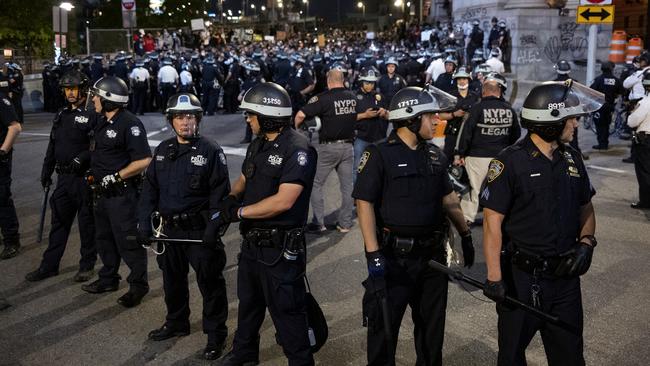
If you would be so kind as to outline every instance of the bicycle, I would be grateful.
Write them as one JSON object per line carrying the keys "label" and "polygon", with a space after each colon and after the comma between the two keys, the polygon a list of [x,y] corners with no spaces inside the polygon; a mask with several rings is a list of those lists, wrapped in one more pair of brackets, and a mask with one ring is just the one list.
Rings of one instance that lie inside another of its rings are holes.
{"label": "bicycle", "polygon": [[[620,136],[624,130],[626,122],[627,113],[627,109],[623,103],[619,100],[616,104],[614,110],[610,113],[612,113],[611,121],[614,122],[609,124],[609,136]],[[593,118],[599,118],[599,111],[597,111],[584,117],[583,121],[583,125],[584,129],[590,130],[597,134],[596,125]]]}

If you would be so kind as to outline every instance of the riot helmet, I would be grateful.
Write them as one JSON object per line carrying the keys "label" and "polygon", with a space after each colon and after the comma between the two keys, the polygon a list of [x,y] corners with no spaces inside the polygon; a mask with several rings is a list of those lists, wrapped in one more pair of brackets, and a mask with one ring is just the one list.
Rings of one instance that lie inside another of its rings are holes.
{"label": "riot helmet", "polygon": [[507,81],[505,77],[500,74],[496,72],[491,72],[486,75],[484,79],[484,83],[489,82],[494,82],[500,86],[503,94],[504,93],[505,93],[507,89]]}
{"label": "riot helmet", "polygon": [[65,94],[65,89],[77,89],[75,99],[72,103],[76,103],[87,96],[89,80],[86,74],[78,70],[74,69],[73,70],[66,72],[62,77],[59,82],[59,84],[67,100],[67,96]]}
{"label": "riot helmet", "polygon": [[125,107],[128,103],[129,98],[127,85],[122,79],[112,76],[106,76],[98,80],[91,89],[92,95],[100,98],[102,108],[102,112],[110,112],[116,110],[116,109]]}
{"label": "riot helmet", "polygon": [[435,87],[429,85],[424,88],[416,87],[406,87],[397,92],[390,103],[388,120],[393,123],[395,128],[406,127],[412,132],[418,136],[418,139],[422,139],[419,132],[422,123],[421,116],[426,113],[436,113],[451,110],[455,107],[457,101],[455,97]]}
{"label": "riot helmet", "polygon": [[471,79],[471,75],[470,75],[465,67],[461,67],[453,74],[452,78],[455,79],[460,78],[464,78]]}
{"label": "riot helmet", "polygon": [[[199,125],[203,112],[199,99],[194,95],[190,93],[180,93],[170,97],[167,103],[167,108],[165,111],[168,122],[176,134],[180,137],[187,140],[197,139],[199,136]],[[173,120],[177,117],[183,118],[187,123],[186,125],[182,125],[182,128],[179,132],[174,125]]]}
{"label": "riot helmet", "polygon": [[564,60],[559,60],[554,66],[555,69],[557,73],[562,75],[569,74],[571,71],[571,66],[568,61]]}
{"label": "riot helmet", "polygon": [[291,99],[286,90],[279,85],[271,82],[264,82],[255,85],[244,94],[242,101],[239,108],[258,117],[261,133],[277,132],[284,127],[289,126],[292,114],[292,110]]}
{"label": "riot helmet", "polygon": [[379,79],[380,73],[378,69],[373,66],[369,66],[371,67],[365,67],[362,69],[359,77],[359,81],[369,82],[372,83],[376,83]]}
{"label": "riot helmet", "polygon": [[596,91],[569,79],[563,82],[559,81],[545,82],[534,87],[525,98],[521,114],[521,125],[548,142],[557,141],[561,135],[567,120],[597,111],[604,103],[604,94]]}

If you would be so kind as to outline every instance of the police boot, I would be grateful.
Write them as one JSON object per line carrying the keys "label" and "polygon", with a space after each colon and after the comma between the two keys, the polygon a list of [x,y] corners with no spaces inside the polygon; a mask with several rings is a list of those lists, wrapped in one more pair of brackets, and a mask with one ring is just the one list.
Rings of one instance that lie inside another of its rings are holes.
{"label": "police boot", "polygon": [[224,356],[218,360],[217,365],[220,366],[254,366],[259,364],[259,360],[253,360],[243,361],[238,357],[231,351]]}
{"label": "police boot", "polygon": [[82,286],[82,290],[86,291],[87,292],[97,294],[107,292],[113,292],[118,290],[118,284],[104,284],[100,282],[102,280],[97,280],[89,284],[85,285]]}
{"label": "police boot", "polygon": [[7,259],[12,258],[18,255],[18,250],[20,247],[20,241],[16,239],[17,240],[9,240],[5,239],[5,248],[0,255],[0,259]]}
{"label": "police boot", "polygon": [[85,282],[89,280],[93,277],[95,273],[94,269],[84,270],[80,269],[75,275],[72,279],[76,282]]}
{"label": "police boot", "polygon": [[30,282],[37,282],[45,279],[51,277],[58,275],[58,271],[55,270],[51,271],[47,271],[40,267],[35,270],[26,274],[25,279]]}
{"label": "police boot", "polygon": [[180,337],[189,335],[190,331],[189,328],[180,328],[171,326],[165,323],[162,327],[151,331],[148,335],[148,339],[155,341],[160,341],[175,337]]}
{"label": "police boot", "polygon": [[117,302],[121,305],[127,308],[131,308],[136,306],[140,304],[143,297],[148,293],[148,288],[146,291],[142,290],[130,290],[118,299]]}
{"label": "police boot", "polygon": [[204,359],[209,360],[215,360],[221,356],[225,346],[225,341],[224,337],[220,337],[214,334],[208,334],[208,341],[203,353]]}

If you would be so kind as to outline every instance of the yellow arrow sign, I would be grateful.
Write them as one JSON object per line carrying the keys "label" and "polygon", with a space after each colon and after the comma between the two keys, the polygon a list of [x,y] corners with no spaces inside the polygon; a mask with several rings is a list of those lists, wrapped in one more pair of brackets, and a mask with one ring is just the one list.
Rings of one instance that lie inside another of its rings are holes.
{"label": "yellow arrow sign", "polygon": [[614,19],[614,5],[610,5],[606,6],[578,6],[576,16],[577,14],[577,23],[613,23]]}

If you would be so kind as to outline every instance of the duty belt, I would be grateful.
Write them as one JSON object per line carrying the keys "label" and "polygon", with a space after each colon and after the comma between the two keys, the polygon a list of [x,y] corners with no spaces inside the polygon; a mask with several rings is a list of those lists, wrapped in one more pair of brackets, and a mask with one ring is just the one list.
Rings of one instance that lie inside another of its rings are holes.
{"label": "duty belt", "polygon": [[394,254],[403,256],[411,254],[412,250],[427,248],[440,245],[442,245],[443,233],[439,232],[436,232],[429,236],[421,237],[416,237],[404,236],[385,231],[382,235],[382,249],[388,248],[393,251]]}
{"label": "duty belt", "polygon": [[511,262],[520,270],[530,274],[545,274],[550,275],[554,274],[557,268],[562,261],[562,257],[558,256],[543,256],[525,252],[518,249],[515,249],[511,254]]}
{"label": "duty belt", "polygon": [[296,228],[287,230],[279,229],[268,229],[254,228],[247,231],[244,235],[245,243],[249,245],[253,245],[258,247],[275,248],[283,248],[287,237],[302,236],[303,234],[303,228]]}
{"label": "duty belt", "polygon": [[205,229],[206,225],[205,219],[201,213],[197,212],[192,212],[188,213],[181,213],[170,215],[163,216],[163,220],[167,228],[179,230],[192,231],[196,231]]}
{"label": "duty belt", "polygon": [[321,144],[325,144],[344,143],[353,143],[353,139],[341,139],[337,140],[322,140],[318,142]]}
{"label": "duty belt", "polygon": [[81,172],[77,171],[76,166],[75,164],[64,164],[57,162],[55,166],[55,170],[58,174],[62,175],[67,174],[81,174]]}
{"label": "duty belt", "polygon": [[650,146],[650,134],[647,133],[643,131],[639,132],[635,132],[633,136],[633,141],[637,143],[638,144],[649,144]]}

